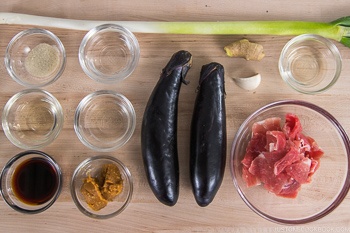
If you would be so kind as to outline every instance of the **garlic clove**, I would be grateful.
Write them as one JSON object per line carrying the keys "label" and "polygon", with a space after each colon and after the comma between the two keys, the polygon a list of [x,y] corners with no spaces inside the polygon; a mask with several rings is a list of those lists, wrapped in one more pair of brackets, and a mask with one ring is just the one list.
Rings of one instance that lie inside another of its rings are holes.
{"label": "garlic clove", "polygon": [[260,85],[261,81],[261,75],[259,73],[252,76],[243,78],[232,78],[233,80],[236,84],[237,85],[243,89],[248,90],[253,90],[257,88]]}

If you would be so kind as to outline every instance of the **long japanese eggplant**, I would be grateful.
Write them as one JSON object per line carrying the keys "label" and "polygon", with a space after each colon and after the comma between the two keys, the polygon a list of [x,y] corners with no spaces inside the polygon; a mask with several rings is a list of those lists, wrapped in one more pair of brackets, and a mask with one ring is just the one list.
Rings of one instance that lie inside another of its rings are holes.
{"label": "long japanese eggplant", "polygon": [[180,50],[174,54],[162,71],[160,78],[155,87],[149,99],[144,113],[141,131],[141,139],[142,155],[147,178],[150,186],[154,194],[160,202],[166,205],[171,206],[175,205],[178,199],[179,193],[179,164],[178,159],[177,136],[178,101],[181,84],[183,83],[187,84],[185,77],[192,64],[192,55],[187,51]]}
{"label": "long japanese eggplant", "polygon": [[225,91],[224,84],[224,69],[222,65],[218,63],[213,62],[203,66],[201,70],[197,95],[195,102],[194,111],[192,117],[191,128],[190,161],[190,177],[194,196],[198,205],[203,207],[209,205],[213,200],[222,182],[224,174],[226,158],[226,139],[227,141],[226,126]]}

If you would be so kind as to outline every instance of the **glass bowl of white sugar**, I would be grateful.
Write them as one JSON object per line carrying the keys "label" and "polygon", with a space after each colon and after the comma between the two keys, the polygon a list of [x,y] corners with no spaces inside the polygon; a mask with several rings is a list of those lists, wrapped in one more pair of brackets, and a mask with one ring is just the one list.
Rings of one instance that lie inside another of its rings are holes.
{"label": "glass bowl of white sugar", "polygon": [[37,88],[49,85],[56,81],[60,77],[64,70],[66,62],[66,54],[64,46],[58,37],[53,33],[44,29],[32,28],[20,32],[12,38],[7,47],[5,57],[5,66],[10,76],[18,83],[26,87],[33,88]]}

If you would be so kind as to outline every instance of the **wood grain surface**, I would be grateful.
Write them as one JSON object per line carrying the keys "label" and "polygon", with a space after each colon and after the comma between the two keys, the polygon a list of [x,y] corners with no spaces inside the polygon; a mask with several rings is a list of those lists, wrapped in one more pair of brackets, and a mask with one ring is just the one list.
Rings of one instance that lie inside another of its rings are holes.
{"label": "wood grain surface", "polygon": [[[288,87],[282,80],[279,74],[277,65],[280,51],[284,45],[293,36],[246,36],[143,34],[136,34],[141,48],[140,62],[134,73],[129,78],[115,85],[105,85],[89,79],[81,69],[78,59],[78,49],[81,41],[86,32],[52,28],[46,28],[56,34],[62,41],[67,51],[67,64],[63,75],[54,83],[44,88],[55,96],[60,102],[64,110],[64,127],[59,136],[53,143],[41,150],[53,156],[62,167],[64,178],[62,193],[54,205],[45,212],[35,215],[26,215],[15,212],[0,199],[0,232],[346,232],[350,231],[350,201],[349,194],[337,209],[327,216],[315,222],[299,226],[284,226],[267,221],[250,210],[239,196],[232,182],[229,164],[229,154],[234,135],[245,118],[260,107],[273,101],[285,99],[295,99],[309,101],[325,109],[335,116],[347,132],[350,132],[350,49],[335,41],[343,60],[343,68],[339,80],[329,91],[315,96],[300,94]],[[88,218],[77,209],[72,200],[69,185],[72,174],[77,165],[88,157],[100,154],[85,147],[78,139],[73,129],[74,113],[78,104],[83,97],[92,92],[104,89],[111,89],[122,93],[133,103],[136,113],[137,125],[133,136],[126,145],[114,152],[104,153],[120,159],[131,171],[134,182],[134,193],[132,201],[126,210],[118,216],[105,220],[96,220]],[[227,0],[186,1],[114,0],[84,0],[38,1],[13,0],[0,2],[0,11],[21,13],[62,18],[100,20],[185,21],[262,20],[300,20],[327,22],[350,14],[348,0],[327,1],[305,0],[285,1],[273,0],[269,1],[253,0],[249,1]],[[143,113],[149,96],[159,77],[161,70],[174,52],[182,49],[190,51],[193,56],[193,65],[187,77],[191,84],[182,87],[179,102],[178,144],[180,167],[180,194],[178,202],[174,207],[165,206],[156,200],[148,185],[142,163],[140,143],[140,132]],[[201,66],[215,60],[224,65],[226,78],[226,97],[228,141],[226,170],[222,185],[213,202],[208,207],[202,208],[197,205],[192,194],[189,178],[189,131],[199,74]],[[226,57],[223,47],[231,42],[242,38],[247,38],[264,46],[266,57],[259,62]],[[0,107],[1,111],[9,98],[25,88],[12,80],[5,69],[4,63],[0,61]],[[4,57],[7,44],[16,33],[31,27],[20,25],[0,25],[0,58]],[[0,169],[12,157],[23,150],[12,145],[1,130],[0,135]],[[233,83],[232,77],[243,77],[259,73],[262,77],[261,85],[254,91],[244,91]]]}

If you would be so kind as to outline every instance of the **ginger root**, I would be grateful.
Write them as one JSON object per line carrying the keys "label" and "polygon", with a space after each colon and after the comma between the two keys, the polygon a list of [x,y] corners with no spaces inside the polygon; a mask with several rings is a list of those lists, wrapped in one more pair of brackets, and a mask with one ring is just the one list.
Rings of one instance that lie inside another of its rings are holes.
{"label": "ginger root", "polygon": [[247,60],[253,60],[260,61],[265,55],[264,51],[263,50],[263,46],[259,44],[250,42],[250,41],[246,39],[241,39],[243,40],[236,41],[224,47],[224,49],[226,53],[229,57],[241,57],[246,59]]}

